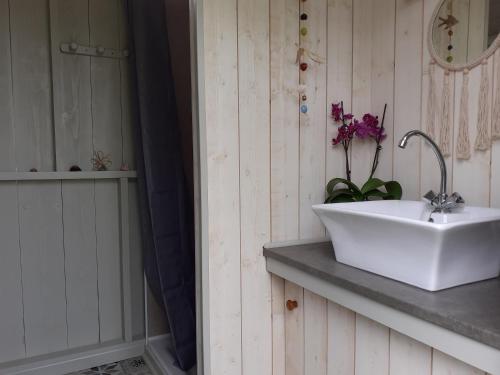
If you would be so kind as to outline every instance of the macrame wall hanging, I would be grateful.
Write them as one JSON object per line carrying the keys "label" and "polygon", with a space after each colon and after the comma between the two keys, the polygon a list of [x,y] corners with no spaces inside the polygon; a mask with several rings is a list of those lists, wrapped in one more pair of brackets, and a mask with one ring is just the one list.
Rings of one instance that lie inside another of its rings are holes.
{"label": "macrame wall hanging", "polygon": [[469,134],[469,112],[468,108],[469,94],[468,85],[469,87],[469,72],[466,68],[463,72],[462,87],[460,101],[459,127],[459,131],[457,139],[456,152],[457,159],[462,160],[466,160],[470,159],[471,155],[471,148]]}
{"label": "macrame wall hanging", "polygon": [[436,95],[435,72],[435,62],[434,60],[430,62],[429,71],[429,90],[427,98],[427,128],[426,130],[428,135],[435,141],[436,108]]}
{"label": "macrame wall hanging", "polygon": [[485,151],[489,149],[491,145],[491,140],[489,135],[488,122],[488,108],[489,110],[488,101],[489,84],[488,69],[488,64],[487,60],[483,60],[481,64],[481,77],[478,110],[477,129],[477,133],[475,143],[475,149],[479,151]]}
{"label": "macrame wall hanging", "polygon": [[441,108],[441,123],[439,144],[442,154],[446,157],[451,155],[451,132],[452,122],[451,109],[451,87],[450,82],[451,76],[448,70],[444,72],[443,83],[443,88]]}
{"label": "macrame wall hanging", "polygon": [[492,113],[492,139],[496,140],[500,139],[500,52],[496,52],[495,61],[496,62],[494,71],[494,75],[496,75],[496,79],[494,101],[494,105]]}
{"label": "macrame wall hanging", "polygon": [[[464,7],[460,0],[439,0],[429,23],[427,35],[427,43],[431,58],[429,65],[428,87],[425,126],[427,134],[439,145],[444,156],[449,158],[453,153],[458,160],[470,160],[475,152],[484,152],[491,149],[493,140],[500,140],[500,32],[494,38],[489,34],[486,40],[483,32],[469,27],[472,13],[472,1]],[[469,43],[460,43],[471,35],[477,35],[483,39],[471,49]],[[497,18],[498,14],[493,14],[489,17]],[[484,48],[479,50],[482,42]],[[473,98],[470,91],[473,87]],[[457,121],[458,127],[453,126]],[[473,30],[477,34],[470,34]]]}

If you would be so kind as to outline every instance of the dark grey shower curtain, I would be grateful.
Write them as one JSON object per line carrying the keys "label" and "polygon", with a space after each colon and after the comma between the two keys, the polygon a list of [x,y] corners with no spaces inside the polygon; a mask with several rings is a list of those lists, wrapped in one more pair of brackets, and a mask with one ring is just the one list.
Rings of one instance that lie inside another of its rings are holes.
{"label": "dark grey shower curtain", "polygon": [[164,0],[130,0],[130,7],[134,45],[134,55],[137,73],[137,84],[139,100],[140,123],[136,133],[138,156],[138,172],[141,201],[141,215],[144,238],[144,260],[146,276],[153,293],[166,313],[171,330],[175,352],[179,367],[184,370],[191,368],[196,362],[195,272],[192,214],[183,168],[180,135],[167,34],[166,19]]}

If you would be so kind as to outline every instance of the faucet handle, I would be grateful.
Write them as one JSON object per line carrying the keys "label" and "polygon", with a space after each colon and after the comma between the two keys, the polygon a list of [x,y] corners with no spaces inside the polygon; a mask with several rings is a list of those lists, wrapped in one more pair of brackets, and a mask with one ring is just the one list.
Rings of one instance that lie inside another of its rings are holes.
{"label": "faucet handle", "polygon": [[432,204],[438,197],[438,196],[433,190],[429,190],[423,197],[423,200],[430,204]]}
{"label": "faucet handle", "polygon": [[448,198],[448,200],[457,205],[464,205],[465,203],[465,201],[459,193],[455,192]]}

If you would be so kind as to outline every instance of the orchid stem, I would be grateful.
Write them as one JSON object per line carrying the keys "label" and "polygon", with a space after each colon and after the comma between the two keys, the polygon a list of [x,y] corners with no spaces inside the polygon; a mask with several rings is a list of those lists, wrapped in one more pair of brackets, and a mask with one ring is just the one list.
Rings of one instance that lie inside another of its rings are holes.
{"label": "orchid stem", "polygon": [[382,149],[381,143],[383,135],[385,118],[386,114],[387,104],[385,104],[384,107],[383,114],[380,131],[379,134],[376,139],[376,149],[373,162],[372,165],[371,173],[369,179],[370,180],[372,179],[375,173],[379,163],[379,159],[380,153]]}

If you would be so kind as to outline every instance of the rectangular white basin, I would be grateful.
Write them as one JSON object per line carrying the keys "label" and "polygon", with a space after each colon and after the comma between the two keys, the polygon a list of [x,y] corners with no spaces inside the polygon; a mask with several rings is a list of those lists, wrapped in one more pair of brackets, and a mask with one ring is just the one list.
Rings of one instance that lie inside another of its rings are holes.
{"label": "rectangular white basin", "polygon": [[496,209],[475,207],[466,207],[458,212],[446,214],[433,214],[434,223],[428,221],[431,210],[425,202],[413,201],[372,201],[364,202],[314,205],[313,209],[326,227],[332,241],[337,261],[355,267],[431,291],[435,291],[460,285],[496,277],[500,274],[500,210]]}

